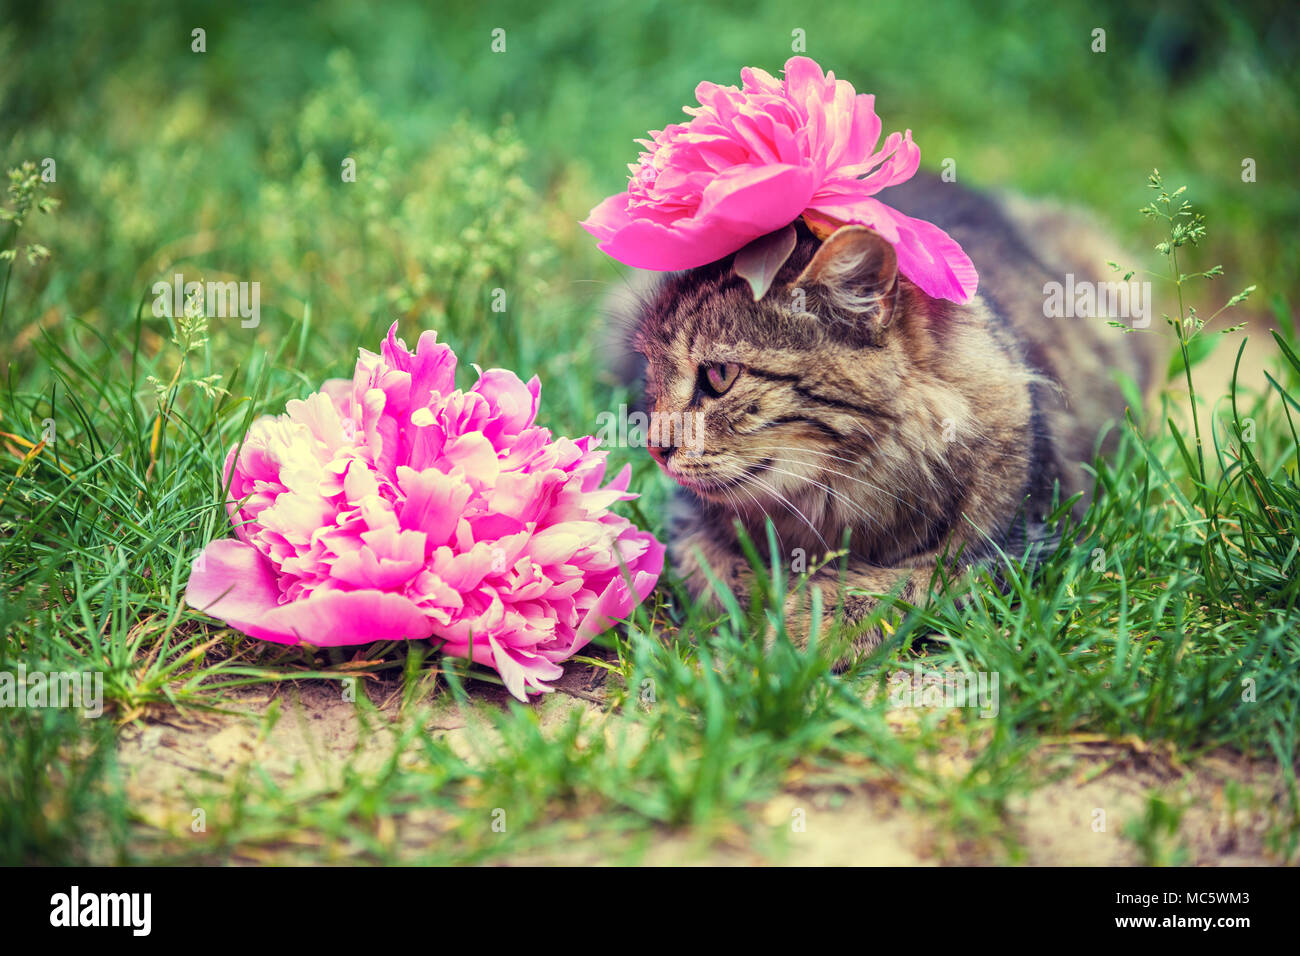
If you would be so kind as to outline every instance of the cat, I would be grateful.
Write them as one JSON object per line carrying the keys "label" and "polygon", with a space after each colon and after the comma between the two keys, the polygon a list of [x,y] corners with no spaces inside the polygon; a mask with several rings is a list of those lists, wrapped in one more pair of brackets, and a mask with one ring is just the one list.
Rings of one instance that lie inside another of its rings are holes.
{"label": "cat", "polygon": [[[755,573],[736,534],[739,523],[768,562],[766,523],[770,518],[787,569],[805,560],[812,586],[795,590],[785,607],[789,629],[798,642],[808,638],[811,587],[821,588],[826,624],[844,623],[858,653],[881,642],[880,627],[853,629],[886,593],[923,605],[942,565],[948,575],[1045,542],[1044,517],[1055,499],[1090,490],[1085,471],[1105,426],[1123,419],[1126,403],[1114,376],[1118,371],[1145,390],[1156,366],[1155,336],[1111,327],[1105,318],[1046,318],[1045,289],[1070,273],[1078,281],[1103,281],[1100,266],[1117,248],[1091,220],[1073,210],[979,192],[921,173],[888,193],[891,206],[944,228],[968,252],[980,275],[978,295],[966,306],[928,296],[898,272],[894,248],[873,229],[847,225],[821,241],[798,219],[796,248],[759,302],[732,267],[732,257],[683,273],[641,275],[634,305],[620,317],[635,360],[622,368],[642,389],[645,404],[665,425],[648,451],[678,486],[669,519],[669,560],[695,599],[714,599],[709,572],[745,602]],[[844,547],[848,553],[823,565],[824,557]]]}

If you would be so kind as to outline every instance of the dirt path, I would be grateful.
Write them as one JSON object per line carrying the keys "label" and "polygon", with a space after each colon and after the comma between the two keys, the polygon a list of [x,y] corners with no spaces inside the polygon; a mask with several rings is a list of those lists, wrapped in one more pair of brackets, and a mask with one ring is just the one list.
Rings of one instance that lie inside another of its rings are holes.
{"label": "dirt path", "polygon": [[[660,829],[648,837],[569,840],[505,857],[503,862],[576,864],[634,860],[655,864],[737,864],[934,865],[939,863],[1122,866],[1145,862],[1129,830],[1145,814],[1152,794],[1182,811],[1175,830],[1158,837],[1155,860],[1208,866],[1276,863],[1266,844],[1275,825],[1271,808],[1283,785],[1275,771],[1226,753],[1207,756],[1188,768],[1178,768],[1139,745],[1081,738],[1074,748],[1047,747],[1031,761],[1043,783],[1015,797],[1004,814],[1020,848],[1012,853],[987,841],[960,841],[886,789],[811,786],[792,773],[787,788],[768,801],[752,805],[749,821],[701,840],[698,834]],[[356,704],[342,699],[338,685],[317,680],[245,690],[234,699],[242,715],[169,714],[124,728],[118,753],[128,797],[146,827],[182,841],[190,834],[197,810],[210,814],[234,775],[251,769],[297,791],[327,788],[340,766],[349,762],[358,773],[377,773],[390,755],[394,735],[381,725],[364,732]],[[475,708],[464,714],[446,695],[425,729],[470,762],[484,739],[483,709],[504,704],[504,691],[474,683]],[[444,830],[434,820],[402,820],[402,857],[417,858]],[[536,704],[544,733],[566,720],[574,709],[596,708],[583,699],[556,692]],[[573,668],[563,682],[583,694],[593,678],[590,668]],[[261,848],[233,862],[275,862],[279,858]],[[281,718],[265,733],[263,719],[272,705],[280,707]],[[397,715],[392,701],[380,714]],[[387,695],[371,692],[377,705]]]}

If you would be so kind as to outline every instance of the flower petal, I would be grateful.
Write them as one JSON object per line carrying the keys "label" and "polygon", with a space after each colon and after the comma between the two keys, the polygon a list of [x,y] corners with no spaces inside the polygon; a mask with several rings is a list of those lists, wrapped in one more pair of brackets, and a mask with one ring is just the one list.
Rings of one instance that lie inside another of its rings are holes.
{"label": "flower petal", "polygon": [[246,632],[263,616],[278,605],[280,594],[274,571],[269,562],[252,546],[235,539],[211,541],[201,554],[194,559],[186,590],[186,602],[193,608]]}
{"label": "flower petal", "polygon": [[723,172],[706,189],[696,218],[733,233],[756,238],[792,223],[807,206],[817,188],[813,169],[777,164],[760,167],[739,167]]}
{"label": "flower petal", "polygon": [[331,646],[369,643],[384,640],[423,639],[432,635],[433,624],[414,602],[401,595],[371,590],[348,591],[336,590],[318,590],[308,598],[284,604],[265,614],[249,632],[253,636],[282,643],[306,643],[316,646]]}

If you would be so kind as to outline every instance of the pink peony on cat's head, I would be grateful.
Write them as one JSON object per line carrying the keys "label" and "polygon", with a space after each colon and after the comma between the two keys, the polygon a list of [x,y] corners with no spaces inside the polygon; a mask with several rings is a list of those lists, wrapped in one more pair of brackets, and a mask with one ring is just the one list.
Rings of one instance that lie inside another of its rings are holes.
{"label": "pink peony on cat's head", "polygon": [[213,541],[193,564],[186,595],[189,604],[256,638],[285,643],[336,645],[434,637],[445,641],[442,651],[494,667],[515,697],[548,689],[543,682],[561,676],[560,664],[651,593],[662,569],[664,548],[658,541],[609,509],[614,502],[637,497],[627,492],[629,469],[603,485],[606,453],[592,448],[592,439],[568,440],[534,424],[541,389],[536,378],[525,384],[512,371],[484,371],[469,392],[455,388],[456,355],[431,332],[423,332],[413,354],[396,337],[394,324],[378,355],[362,350],[352,380],[332,380],[305,400],[288,402],[286,415],[260,418],[225,462],[230,488],[228,510],[238,538]]}
{"label": "pink peony on cat's head", "polygon": [[883,189],[908,180],[918,169],[919,152],[909,133],[891,133],[880,146],[881,122],[874,110],[874,95],[861,94],[805,56],[787,61],[782,81],[757,68],[743,69],[741,89],[702,82],[696,89],[699,108],[685,107],[692,120],[650,133],[625,192],[614,195],[594,208],[582,226],[599,240],[602,251],[633,267],[666,271],[696,268],[735,252],[756,239],[788,225],[802,215],[820,236],[842,224],[860,224],[876,230],[895,246],[900,272],[932,297],[968,302],[977,288],[977,271],[958,244],[934,224],[908,217],[873,197]]}

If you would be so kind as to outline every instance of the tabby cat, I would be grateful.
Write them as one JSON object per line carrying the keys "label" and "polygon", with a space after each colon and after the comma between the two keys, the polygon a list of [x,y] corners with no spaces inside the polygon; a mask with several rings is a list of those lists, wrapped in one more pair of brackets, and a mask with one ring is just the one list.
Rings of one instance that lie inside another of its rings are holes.
{"label": "tabby cat", "polygon": [[[968,252],[981,277],[977,296],[966,306],[928,296],[898,272],[893,247],[872,229],[846,225],[822,242],[799,221],[797,247],[761,301],[732,269],[732,257],[687,272],[653,276],[624,317],[647,407],[668,423],[693,415],[702,426],[687,444],[668,427],[650,452],[679,488],[669,526],[671,562],[696,597],[711,591],[701,560],[744,601],[753,573],[736,536],[738,522],[769,560],[765,522],[771,518],[787,569],[803,554],[811,571],[829,551],[849,551],[813,574],[828,616],[838,614],[851,626],[874,608],[876,596],[896,591],[910,603],[923,604],[942,561],[949,572],[992,559],[998,546],[1015,555],[1044,536],[1042,520],[1059,482],[1061,499],[1088,488],[1082,463],[1091,460],[1103,427],[1123,417],[1125,402],[1113,376],[1120,371],[1144,389],[1153,369],[1153,335],[1115,329],[1104,319],[1045,319],[1044,286],[1072,272],[1076,281],[1118,279],[1099,267],[1116,249],[1089,220],[1069,210],[982,194],[922,173],[888,192],[891,206],[944,228]],[[795,596],[787,609],[793,635],[806,637],[808,598]],[[857,650],[877,645],[880,633],[858,629]]]}

